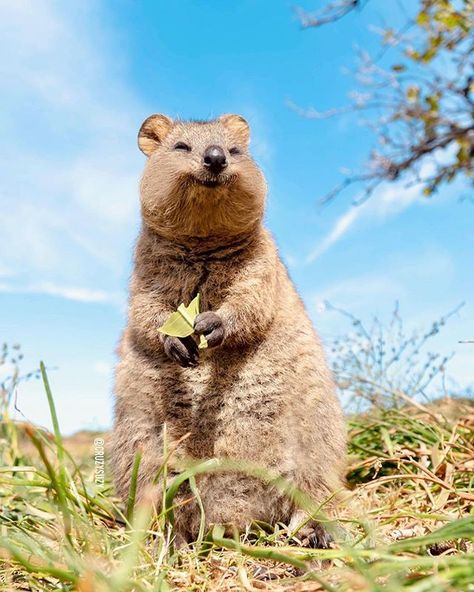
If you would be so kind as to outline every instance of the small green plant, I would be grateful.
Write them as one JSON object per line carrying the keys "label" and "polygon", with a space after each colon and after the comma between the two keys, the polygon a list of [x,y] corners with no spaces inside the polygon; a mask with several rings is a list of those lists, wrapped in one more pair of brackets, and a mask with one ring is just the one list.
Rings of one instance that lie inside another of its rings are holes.
{"label": "small green plant", "polygon": [[[200,311],[200,295],[199,292],[187,307],[182,302],[178,307],[177,311],[171,314],[164,324],[158,329],[161,333],[176,337],[184,338],[194,334],[194,321]],[[202,335],[200,335],[199,348],[203,349],[208,347],[206,338]]]}
{"label": "small green plant", "polygon": [[21,372],[20,365],[23,358],[23,353],[19,344],[10,345],[4,342],[0,350],[0,419],[6,414],[13,401],[17,387],[21,382],[40,377],[40,372],[37,370],[23,374]]}
{"label": "small green plant", "polygon": [[374,317],[367,323],[348,312],[325,302],[326,309],[337,312],[349,321],[351,329],[330,343],[332,367],[341,396],[349,411],[377,408],[389,408],[402,406],[413,400],[429,401],[434,396],[446,396],[445,383],[446,369],[452,355],[442,355],[427,349],[433,337],[439,334],[448,321],[462,308],[462,304],[432,323],[426,330],[406,330],[397,302],[387,322],[382,322],[379,317]]}

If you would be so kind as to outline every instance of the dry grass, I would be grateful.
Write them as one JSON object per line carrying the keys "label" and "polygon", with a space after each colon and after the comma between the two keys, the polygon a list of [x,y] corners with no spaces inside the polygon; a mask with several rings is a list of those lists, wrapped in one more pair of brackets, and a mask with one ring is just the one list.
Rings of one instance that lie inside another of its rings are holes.
{"label": "dry grass", "polygon": [[[4,590],[61,590],[98,591],[199,590],[390,591],[409,590],[413,592],[474,590],[474,407],[470,401],[454,400],[425,406],[415,405],[349,417],[350,461],[347,473],[350,495],[338,518],[337,543],[329,550],[310,550],[290,539],[283,525],[273,530],[261,527],[240,537],[225,538],[218,527],[193,546],[175,552],[170,511],[173,501],[173,483],[169,487],[168,510],[153,520],[146,508],[136,508],[129,520],[107,481],[104,486],[94,483],[93,434],[84,433],[63,442],[58,428],[53,436],[25,424],[13,424],[6,414],[0,426],[0,493],[2,510],[0,516],[0,581]],[[189,479],[203,466],[189,469]],[[54,419],[54,402],[49,398]]]}

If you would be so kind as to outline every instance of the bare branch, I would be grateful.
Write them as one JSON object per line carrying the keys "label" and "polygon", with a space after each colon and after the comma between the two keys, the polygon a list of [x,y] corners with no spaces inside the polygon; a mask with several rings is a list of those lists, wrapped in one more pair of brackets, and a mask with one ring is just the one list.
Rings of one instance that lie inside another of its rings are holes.
{"label": "bare branch", "polygon": [[329,3],[324,9],[316,13],[309,13],[298,6],[295,10],[300,20],[302,28],[307,28],[316,27],[335,22],[345,16],[354,9],[359,7],[363,4],[362,0],[340,0]]}
{"label": "bare branch", "polygon": [[[415,18],[407,18],[406,24],[398,30],[388,28],[376,31],[381,37],[381,47],[374,58],[362,49],[358,51],[359,65],[355,74],[358,87],[351,92],[349,104],[324,111],[304,109],[290,102],[289,107],[302,116],[316,120],[357,113],[367,113],[367,119],[362,123],[374,133],[377,145],[371,150],[363,171],[350,174],[321,200],[325,204],[351,185],[360,184],[363,188],[362,201],[368,198],[380,183],[396,181],[405,176],[408,182],[421,184],[425,195],[430,196],[444,183],[448,183],[459,177],[474,184],[474,2],[470,0],[418,0],[418,12]],[[363,5],[361,1],[340,0],[330,2],[320,12],[312,15],[298,11],[304,28],[315,27],[338,20],[354,9]]]}

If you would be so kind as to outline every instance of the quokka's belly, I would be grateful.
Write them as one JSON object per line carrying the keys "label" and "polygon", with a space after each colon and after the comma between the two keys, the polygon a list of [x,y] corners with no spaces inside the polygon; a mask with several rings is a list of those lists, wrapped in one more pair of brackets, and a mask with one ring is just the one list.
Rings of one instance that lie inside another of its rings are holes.
{"label": "quokka's belly", "polygon": [[[197,368],[187,370],[188,387],[192,393],[192,429],[187,445],[193,457],[227,457],[248,459],[267,465],[277,465],[286,464],[285,458],[291,455],[293,445],[289,446],[295,408],[311,399],[311,376],[315,368],[303,360],[294,359],[279,347],[267,341],[245,351],[229,351],[224,348],[206,354]],[[306,413],[312,412],[306,404]]]}

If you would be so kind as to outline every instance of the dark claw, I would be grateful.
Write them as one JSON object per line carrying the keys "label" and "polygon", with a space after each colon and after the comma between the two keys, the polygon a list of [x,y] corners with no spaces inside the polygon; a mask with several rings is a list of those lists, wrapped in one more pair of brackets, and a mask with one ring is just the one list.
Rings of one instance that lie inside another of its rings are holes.
{"label": "dark claw", "polygon": [[312,520],[299,529],[294,540],[303,546],[318,549],[327,549],[332,548],[332,544],[334,540],[332,536],[321,523]]}
{"label": "dark claw", "polygon": [[180,338],[165,335],[163,341],[164,349],[167,356],[171,359],[177,362],[183,367],[192,367],[197,365],[199,356],[199,352],[197,344],[191,336]]}
{"label": "dark claw", "polygon": [[329,549],[334,540],[330,533],[320,524],[316,523],[313,528],[312,531],[307,538],[309,547],[317,549]]}
{"label": "dark claw", "polygon": [[202,335],[206,338],[209,347],[215,347],[221,344],[224,339],[224,330],[221,317],[217,313],[210,311],[209,311],[198,314],[195,320],[194,327],[196,333]]}

